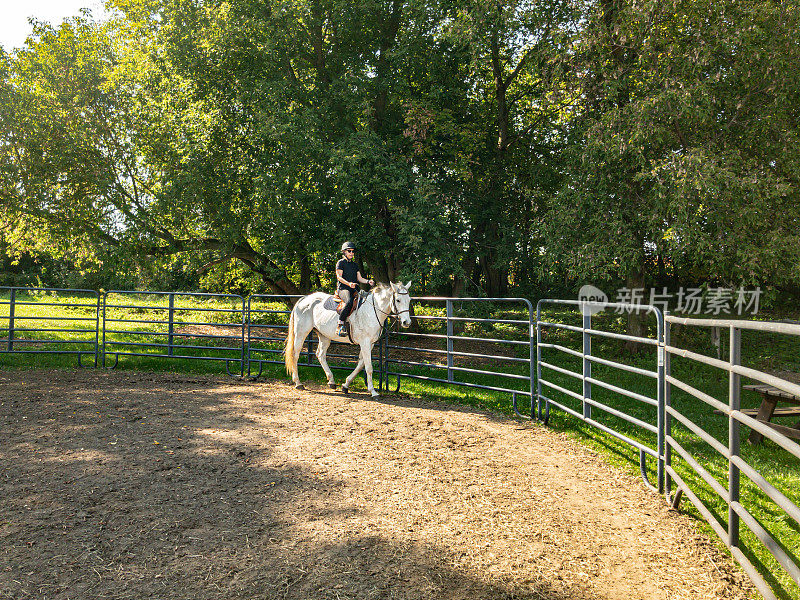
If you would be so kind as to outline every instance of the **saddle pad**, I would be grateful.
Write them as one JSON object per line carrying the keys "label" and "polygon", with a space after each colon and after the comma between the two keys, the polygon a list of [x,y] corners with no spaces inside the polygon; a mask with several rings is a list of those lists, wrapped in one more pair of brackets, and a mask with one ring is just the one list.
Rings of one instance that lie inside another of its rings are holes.
{"label": "saddle pad", "polygon": [[324,301],[323,307],[327,310],[337,311],[338,303],[334,296],[330,296]]}
{"label": "saddle pad", "polygon": [[[322,305],[326,310],[337,311],[341,301],[338,296],[329,296]],[[368,296],[367,292],[360,291],[357,301],[354,305],[351,315],[358,309]]]}

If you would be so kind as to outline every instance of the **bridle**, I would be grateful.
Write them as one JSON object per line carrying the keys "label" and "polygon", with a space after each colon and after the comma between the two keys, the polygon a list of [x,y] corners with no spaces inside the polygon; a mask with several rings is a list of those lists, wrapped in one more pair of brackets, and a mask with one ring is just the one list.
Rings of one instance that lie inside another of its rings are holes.
{"label": "bridle", "polygon": [[398,293],[393,290],[392,293],[392,312],[388,313],[379,308],[378,309],[373,297],[373,308],[375,312],[375,316],[379,323],[381,322],[376,313],[380,312],[387,317],[391,316],[399,318],[402,313],[409,313],[410,317],[410,309],[406,309],[402,311],[398,311],[396,303],[397,295],[410,295],[408,291]]}

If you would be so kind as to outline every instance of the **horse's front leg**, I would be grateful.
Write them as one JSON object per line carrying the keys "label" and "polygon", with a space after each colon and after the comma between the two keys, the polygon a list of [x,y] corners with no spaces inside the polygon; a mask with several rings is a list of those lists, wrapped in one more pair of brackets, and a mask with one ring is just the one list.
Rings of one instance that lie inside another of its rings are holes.
{"label": "horse's front leg", "polygon": [[327,362],[326,355],[328,349],[332,341],[322,335],[318,335],[318,347],[316,353],[317,358],[327,377],[328,381],[328,386],[332,389],[336,389],[336,386],[334,376]]}
{"label": "horse's front leg", "polygon": [[362,357],[360,357],[356,367],[352,373],[347,377],[345,382],[342,386],[342,390],[346,395],[349,391],[349,388],[352,382],[359,373],[364,367],[364,362]]}
{"label": "horse's front leg", "polygon": [[379,393],[375,391],[373,384],[373,370],[371,353],[372,351],[372,344],[361,344],[361,361],[363,362],[366,375],[367,386],[370,393],[373,398],[379,397]]}

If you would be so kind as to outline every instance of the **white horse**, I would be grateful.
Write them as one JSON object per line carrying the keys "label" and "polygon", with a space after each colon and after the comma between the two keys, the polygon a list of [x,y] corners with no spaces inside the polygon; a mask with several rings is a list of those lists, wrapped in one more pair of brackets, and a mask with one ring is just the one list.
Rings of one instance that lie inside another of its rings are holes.
{"label": "white horse", "polygon": [[407,329],[410,325],[410,281],[406,284],[377,285],[355,314],[350,317],[350,337],[339,337],[336,332],[338,321],[338,313],[323,306],[331,296],[322,292],[313,293],[300,299],[291,311],[284,353],[287,372],[291,375],[297,389],[304,389],[298,374],[298,362],[304,341],[313,328],[317,331],[319,340],[316,355],[328,379],[328,387],[336,389],[334,377],[326,359],[326,353],[332,341],[351,342],[360,346],[359,361],[354,371],[347,377],[342,389],[345,394],[349,392],[349,387],[362,368],[366,370],[367,386],[373,398],[379,396],[373,385],[372,348],[379,338],[386,319],[390,315],[399,319],[401,326]]}

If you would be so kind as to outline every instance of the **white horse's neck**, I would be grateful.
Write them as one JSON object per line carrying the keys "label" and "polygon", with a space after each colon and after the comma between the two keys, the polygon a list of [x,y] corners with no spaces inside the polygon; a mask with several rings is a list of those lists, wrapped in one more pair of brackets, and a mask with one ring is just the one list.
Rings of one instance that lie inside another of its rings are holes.
{"label": "white horse's neck", "polygon": [[391,307],[393,294],[390,288],[383,288],[372,293],[373,302],[376,309],[379,324],[382,326],[387,318],[391,313]]}

